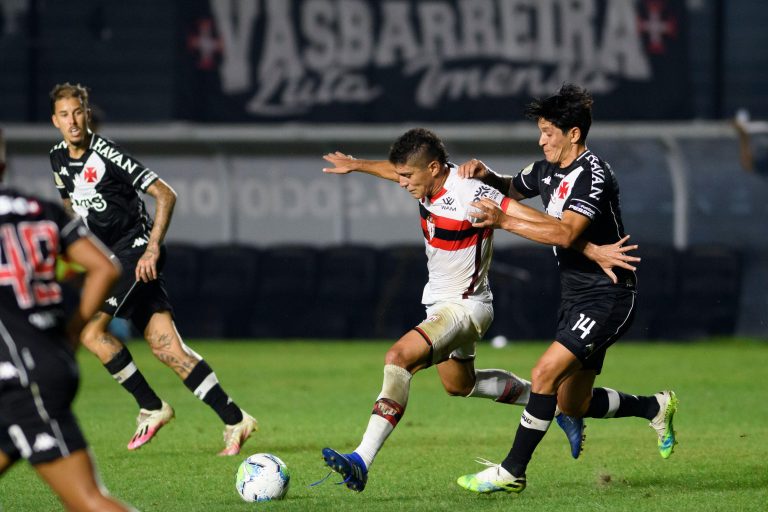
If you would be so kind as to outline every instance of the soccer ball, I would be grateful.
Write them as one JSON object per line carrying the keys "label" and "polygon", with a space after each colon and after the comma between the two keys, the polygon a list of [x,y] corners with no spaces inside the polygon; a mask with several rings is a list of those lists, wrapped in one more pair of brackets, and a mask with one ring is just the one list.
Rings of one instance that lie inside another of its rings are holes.
{"label": "soccer ball", "polygon": [[282,499],[288,491],[290,480],[289,470],[283,461],[275,455],[264,453],[258,453],[250,456],[241,463],[236,474],[236,490],[245,502],[258,502]]}

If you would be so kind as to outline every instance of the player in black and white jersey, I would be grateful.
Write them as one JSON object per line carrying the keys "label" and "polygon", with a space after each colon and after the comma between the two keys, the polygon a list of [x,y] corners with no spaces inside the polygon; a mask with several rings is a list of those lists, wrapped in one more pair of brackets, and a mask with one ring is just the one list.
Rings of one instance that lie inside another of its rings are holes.
{"label": "player in black and white jersey", "polygon": [[610,166],[587,148],[586,141],[592,118],[592,98],[588,91],[567,83],[554,96],[532,102],[527,109],[527,116],[537,122],[540,132],[539,143],[546,158],[530,165],[513,177],[498,176],[477,159],[460,166],[462,175],[479,178],[503,191],[515,200],[540,196],[546,209],[544,213],[511,200],[503,210],[484,199],[474,205],[480,210],[476,227],[498,227],[537,242],[554,246],[561,274],[561,303],[555,340],[533,368],[530,400],[523,413],[512,448],[503,462],[478,473],[459,477],[459,485],[475,492],[521,492],[526,486],[525,472],[534,450],[545,434],[559,406],[564,413],[577,417],[640,417],[648,419],[658,435],[658,447],[663,458],[669,457],[676,443],[672,420],[678,402],[673,392],[665,391],[649,396],[636,396],[605,388],[593,388],[595,378],[601,371],[606,351],[631,325],[635,309],[636,279],[633,270],[620,266],[607,275],[601,267],[583,256],[579,249],[585,240],[596,244],[623,243],[626,239],[620,208],[618,183]]}
{"label": "player in black and white jersey", "polygon": [[[106,330],[113,316],[129,319],[144,336],[156,357],[174,371],[194,394],[213,409],[225,424],[224,436],[225,446],[219,455],[236,455],[245,441],[258,427],[256,420],[236,405],[222,388],[214,372],[202,357],[184,344],[175,326],[172,307],[165,289],[162,271],[165,258],[164,239],[170,223],[177,195],[168,184],[113,142],[91,131],[89,125],[88,91],[83,86],[66,83],[55,86],[50,94],[52,121],[64,139],[50,150],[50,158],[55,184],[67,209],[82,218],[94,234],[113,251],[125,270],[122,278],[96,315],[83,331],[82,343],[97,356],[114,378],[133,395],[140,408],[136,430],[127,447],[132,451],[149,442],[159,429],[174,417],[173,409],[158,397],[136,366],[126,346]],[[154,220],[148,214],[141,193],[149,194],[156,202]]]}
{"label": "player in black and white jersey", "polygon": [[[81,329],[97,310],[121,271],[110,259],[104,247],[91,236],[81,221],[70,216],[59,206],[0,186],[0,475],[21,458],[26,459],[59,497],[68,510],[85,511],[95,510],[114,511],[130,509],[109,496],[100,484],[85,440],[71,407],[78,385],[79,377],[74,352]],[[55,263],[57,255],[62,253],[84,267],[86,272],[81,299],[70,321],[66,322],[62,305],[62,291],[55,279]],[[0,130],[0,180],[5,166],[4,142]]]}
{"label": "player in black and white jersey", "polygon": [[[323,170],[328,173],[341,174],[357,171],[397,182],[418,200],[429,275],[422,299],[426,309],[426,319],[403,335],[388,351],[385,357],[384,381],[360,445],[352,453],[342,453],[327,447],[322,452],[327,465],[343,476],[347,487],[358,492],[364,490],[369,469],[375,457],[404,414],[410,391],[410,380],[416,372],[434,365],[445,389],[450,395],[493,399],[497,402],[524,405],[528,400],[530,383],[505,370],[495,369],[474,369],[476,343],[481,340],[493,318],[492,295],[488,280],[488,270],[492,255],[493,229],[472,227],[472,202],[480,198],[505,208],[509,201],[499,191],[476,180],[461,180],[455,166],[450,164],[442,141],[433,133],[424,129],[414,129],[405,133],[392,145],[388,161],[359,160],[338,152],[323,157],[335,166]],[[606,248],[604,256],[594,244],[584,244],[592,256],[606,261],[624,250],[614,245]],[[580,447],[580,438],[574,442]]]}

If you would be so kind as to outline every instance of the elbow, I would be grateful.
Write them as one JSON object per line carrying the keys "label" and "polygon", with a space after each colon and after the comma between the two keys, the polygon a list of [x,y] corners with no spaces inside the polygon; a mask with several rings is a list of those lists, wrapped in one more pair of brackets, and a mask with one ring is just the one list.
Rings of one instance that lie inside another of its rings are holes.
{"label": "elbow", "polygon": [[178,197],[176,192],[170,187],[169,186],[165,198],[168,205],[172,208],[174,207]]}
{"label": "elbow", "polygon": [[556,240],[554,245],[556,245],[559,247],[567,249],[573,249],[576,243],[579,238],[578,234],[575,233],[570,230],[564,230],[557,234]]}

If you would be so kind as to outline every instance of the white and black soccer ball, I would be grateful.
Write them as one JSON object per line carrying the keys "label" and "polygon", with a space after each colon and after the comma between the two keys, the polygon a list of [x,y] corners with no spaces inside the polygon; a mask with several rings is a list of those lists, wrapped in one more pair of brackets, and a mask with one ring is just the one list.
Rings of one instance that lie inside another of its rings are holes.
{"label": "white and black soccer ball", "polygon": [[275,455],[266,453],[258,453],[250,456],[241,463],[236,474],[236,490],[245,502],[259,502],[282,499],[287,493],[290,482],[289,470],[283,461]]}

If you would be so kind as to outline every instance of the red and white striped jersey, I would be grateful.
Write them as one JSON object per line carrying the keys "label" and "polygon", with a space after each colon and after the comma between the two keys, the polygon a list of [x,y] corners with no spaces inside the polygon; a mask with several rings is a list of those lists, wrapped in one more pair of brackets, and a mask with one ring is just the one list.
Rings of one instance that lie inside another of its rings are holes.
{"label": "red and white striped jersey", "polygon": [[424,289],[421,303],[430,304],[446,300],[472,299],[482,301],[492,301],[492,295],[488,281],[488,272],[493,250],[493,229],[472,227],[470,220],[472,207],[468,206],[474,201],[486,197],[497,203],[505,210],[509,199],[495,189],[477,180],[460,178],[455,167],[451,165],[448,177],[442,189],[434,196],[421,199],[419,207],[428,263],[429,280]]}

